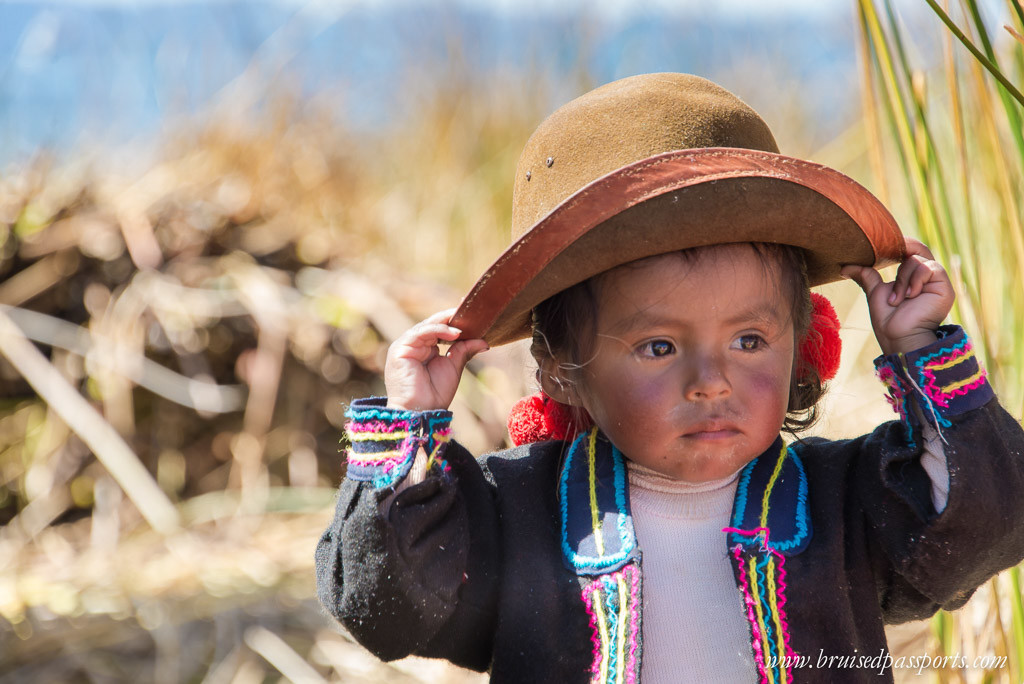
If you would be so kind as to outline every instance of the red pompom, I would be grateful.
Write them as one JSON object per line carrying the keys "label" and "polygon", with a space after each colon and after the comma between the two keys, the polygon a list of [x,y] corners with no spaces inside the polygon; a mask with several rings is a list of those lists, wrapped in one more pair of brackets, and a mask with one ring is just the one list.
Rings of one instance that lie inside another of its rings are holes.
{"label": "red pompom", "polygon": [[518,446],[522,444],[556,439],[561,440],[573,438],[577,432],[575,422],[570,408],[552,399],[541,391],[533,395],[522,398],[513,407],[508,418],[508,429],[513,445]]}
{"label": "red pompom", "polygon": [[839,367],[841,352],[841,342],[839,334],[840,322],[834,308],[829,300],[821,294],[811,293],[813,308],[809,329],[800,346],[800,360],[804,367],[814,368],[822,381],[834,379]]}

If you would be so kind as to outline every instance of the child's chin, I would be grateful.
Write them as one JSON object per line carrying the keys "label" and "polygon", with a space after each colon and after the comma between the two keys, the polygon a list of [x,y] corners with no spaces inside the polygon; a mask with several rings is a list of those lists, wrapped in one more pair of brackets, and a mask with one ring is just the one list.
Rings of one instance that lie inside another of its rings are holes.
{"label": "child's chin", "polygon": [[722,448],[727,446],[714,440],[710,440],[704,445],[709,448],[695,449],[696,453],[687,463],[678,465],[669,476],[675,479],[695,484],[699,484],[718,480],[732,476],[757,457],[762,452],[758,451],[751,451],[748,445],[732,445],[732,448]]}

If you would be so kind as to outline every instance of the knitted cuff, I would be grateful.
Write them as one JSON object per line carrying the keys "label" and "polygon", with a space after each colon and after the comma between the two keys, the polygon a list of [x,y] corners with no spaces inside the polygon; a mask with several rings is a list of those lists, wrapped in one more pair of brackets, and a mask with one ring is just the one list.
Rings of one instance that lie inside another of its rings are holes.
{"label": "knitted cuff", "polygon": [[423,448],[428,456],[427,471],[448,472],[449,467],[442,457],[450,435],[451,412],[446,410],[422,411],[408,411],[386,407],[386,398],[376,397],[355,400],[345,414],[350,420],[346,427],[346,433],[351,445],[347,455],[347,477],[353,480],[370,482],[377,488],[391,487],[408,474],[419,448]]}
{"label": "knitted cuff", "polygon": [[[994,394],[986,379],[986,373],[979,363],[969,339],[963,329],[955,325],[944,325],[937,330],[938,340],[910,353],[884,355],[875,359],[876,374],[887,387],[890,403],[910,430],[909,438],[912,445],[914,428],[919,426],[919,415],[938,430],[951,425],[949,418],[980,407],[993,398]],[[920,411],[912,410],[911,399],[915,400]]]}

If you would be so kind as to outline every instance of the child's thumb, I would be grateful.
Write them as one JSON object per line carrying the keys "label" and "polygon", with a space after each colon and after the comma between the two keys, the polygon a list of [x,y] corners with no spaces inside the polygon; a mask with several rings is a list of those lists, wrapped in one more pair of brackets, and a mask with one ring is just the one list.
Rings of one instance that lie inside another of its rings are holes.
{"label": "child's thumb", "polygon": [[446,355],[451,361],[460,376],[469,360],[479,353],[485,351],[489,348],[488,344],[482,339],[471,339],[467,340],[460,340],[454,343],[449,349]]}
{"label": "child's thumb", "polygon": [[847,265],[842,268],[840,272],[843,277],[854,281],[869,297],[874,289],[884,281],[881,276],[873,267],[851,265]]}

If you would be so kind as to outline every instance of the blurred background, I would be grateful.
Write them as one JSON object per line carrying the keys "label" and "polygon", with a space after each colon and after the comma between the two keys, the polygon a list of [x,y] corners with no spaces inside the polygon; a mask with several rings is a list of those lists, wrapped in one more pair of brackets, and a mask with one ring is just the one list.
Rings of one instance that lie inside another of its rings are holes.
{"label": "blurred background", "polygon": [[[381,664],[325,617],[314,599],[312,555],[343,473],[344,410],[352,398],[382,393],[381,367],[388,343],[414,321],[453,304],[507,245],[514,164],[531,130],[554,108],[602,82],[646,71],[686,71],[710,78],[741,96],[769,122],[784,153],[835,166],[878,193],[908,233],[928,241],[955,277],[959,296],[955,317],[974,334],[1004,404],[1020,420],[1024,398],[1024,291],[1019,274],[1024,258],[1024,95],[1024,14],[1018,1],[798,0],[542,2],[538,0],[301,2],[72,0],[5,2],[0,15],[0,682],[464,682],[482,677],[420,658]],[[1024,649],[1024,609],[1016,568],[985,585],[965,609],[890,634],[897,653],[1006,658],[983,666],[925,671],[931,682],[1020,682]],[[844,321],[843,363],[816,431],[832,437],[853,436],[893,417],[870,370],[877,351],[860,292],[849,283],[825,287]],[[474,359],[454,404],[456,437],[477,453],[505,445],[507,409],[535,388],[526,349],[512,344]]]}

